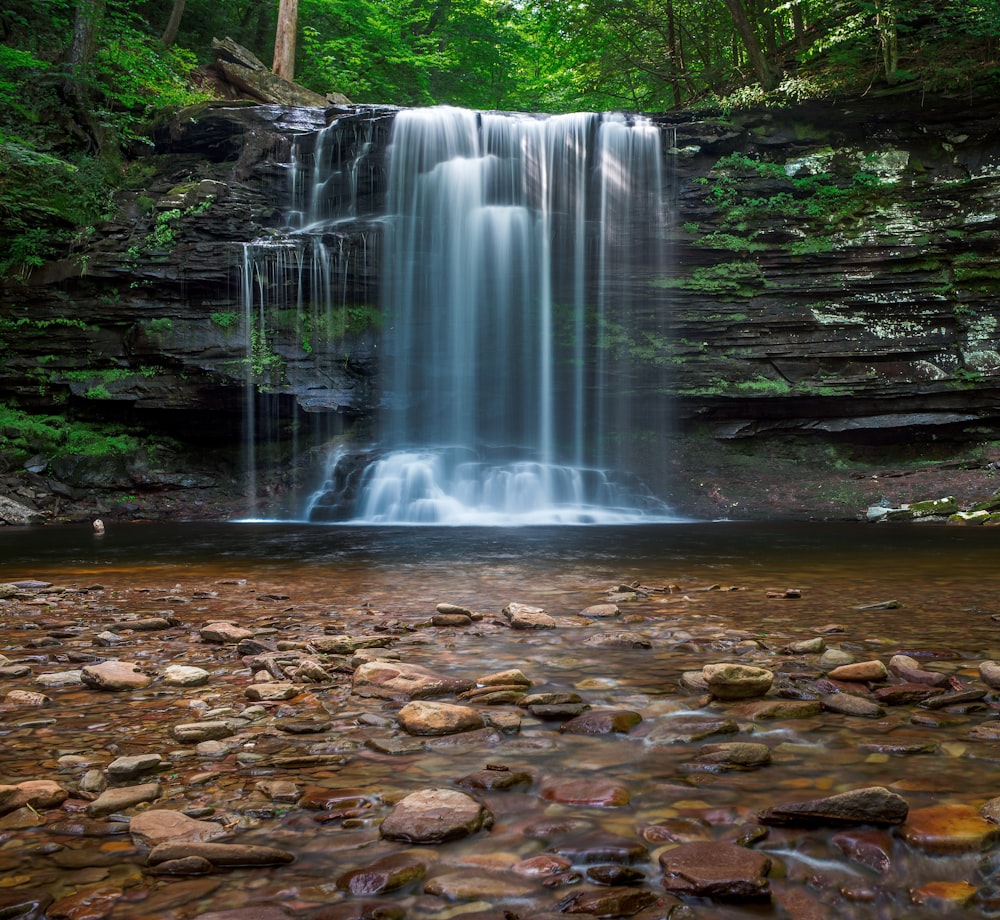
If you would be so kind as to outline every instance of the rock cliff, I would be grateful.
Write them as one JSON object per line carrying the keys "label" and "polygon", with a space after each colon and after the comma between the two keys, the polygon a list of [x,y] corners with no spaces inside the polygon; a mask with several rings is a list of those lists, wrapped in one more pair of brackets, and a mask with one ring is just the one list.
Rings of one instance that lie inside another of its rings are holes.
{"label": "rock cliff", "polygon": [[[953,455],[996,438],[1000,414],[1000,304],[1000,105],[899,95],[709,117],[659,116],[667,141],[674,205],[668,229],[675,273],[653,281],[669,291],[670,315],[649,315],[614,340],[636,369],[668,367],[677,428],[669,434],[678,459],[756,455],[766,464],[776,437],[806,445],[797,460],[849,445],[886,449],[908,444],[931,457],[945,441]],[[199,452],[218,451],[237,469],[240,435],[249,424],[297,450],[361,427],[376,409],[377,389],[379,215],[384,207],[385,155],[394,109],[357,106],[302,108],[224,103],[180,112],[156,128],[150,153],[131,165],[115,219],[95,228],[71,255],[0,291],[0,387],[7,401],[39,413],[57,405],[82,417],[122,419]],[[321,194],[352,218],[324,230],[320,251],[289,244],[288,232],[309,218],[301,181],[321,155],[335,165]],[[262,302],[282,287],[304,283],[312,291],[329,282],[334,316],[246,315],[245,287],[255,286]],[[269,246],[287,251],[287,259],[261,263],[255,255]],[[671,470],[661,456],[649,458],[649,478],[659,487],[657,468]],[[315,281],[316,264],[330,281]],[[672,496],[684,505],[683,485]]]}

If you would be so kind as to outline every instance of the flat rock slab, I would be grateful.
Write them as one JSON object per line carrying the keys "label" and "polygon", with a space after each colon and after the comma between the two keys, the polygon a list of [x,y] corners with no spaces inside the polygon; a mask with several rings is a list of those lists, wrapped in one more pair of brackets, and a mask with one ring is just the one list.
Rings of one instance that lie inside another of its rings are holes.
{"label": "flat rock slab", "polygon": [[218,823],[193,819],[178,811],[163,809],[149,809],[132,818],[129,825],[129,831],[136,843],[150,848],[169,841],[211,841],[227,835],[226,830]]}
{"label": "flat rock slab", "polygon": [[392,661],[378,660],[361,664],[354,673],[353,691],[359,695],[398,701],[419,700],[458,694],[470,690],[473,686],[473,681],[451,677],[421,666]]}
{"label": "flat rock slab", "polygon": [[800,802],[771,807],[760,813],[759,820],[764,824],[784,826],[851,826],[865,824],[889,826],[902,824],[907,818],[908,805],[902,797],[883,787],[875,786],[850,791],[831,796]]}
{"label": "flat rock slab", "polygon": [[[586,888],[576,891],[562,899],[558,905],[561,912],[567,914],[584,914],[600,917],[630,917],[661,902],[663,898],[651,890],[625,886],[612,886],[603,888]],[[666,916],[665,912],[657,916]]]}
{"label": "flat rock slab", "polygon": [[748,767],[762,766],[771,762],[771,752],[768,746],[760,743],[742,742],[723,743],[705,744],[699,747],[695,760],[704,763]]}
{"label": "flat rock slab", "polygon": [[848,693],[833,693],[824,695],[821,699],[823,709],[831,712],[864,718],[880,718],[885,715],[886,710],[876,702]]}
{"label": "flat rock slab", "polygon": [[716,735],[735,734],[739,731],[739,724],[731,718],[716,718],[696,716],[682,716],[661,719],[646,735],[645,740],[651,744],[690,744]]}
{"label": "flat rock slab", "polygon": [[87,806],[87,814],[91,817],[102,817],[142,803],[152,801],[160,796],[161,788],[158,783],[147,783],[138,785],[108,789]]}
{"label": "flat rock slab", "polygon": [[355,896],[376,895],[392,892],[423,879],[427,871],[426,861],[404,854],[394,854],[382,858],[364,867],[351,870],[338,877],[336,884],[338,888]]}
{"label": "flat rock slab", "polygon": [[572,718],[562,724],[559,729],[562,733],[573,734],[593,735],[616,734],[627,734],[643,720],[641,714],[630,710],[614,709],[602,709],[588,711]]}
{"label": "flat rock slab", "polygon": [[1000,828],[984,819],[976,809],[969,805],[955,803],[936,805],[911,811],[899,832],[900,837],[911,846],[924,852],[936,855],[979,852],[1000,838]]}
{"label": "flat rock slab", "polygon": [[170,842],[157,845],[148,854],[148,863],[152,865],[196,855],[206,860],[214,866],[231,868],[240,867],[254,867],[283,865],[295,861],[292,853],[275,848],[264,846],[189,841],[181,843]]}
{"label": "flat rock slab", "polygon": [[462,870],[434,876],[424,884],[424,892],[453,901],[484,901],[490,904],[495,904],[499,901],[523,898],[535,890],[534,885],[519,880],[486,874],[481,871]]}
{"label": "flat rock slab", "polygon": [[440,736],[480,729],[485,726],[485,721],[480,713],[472,707],[448,703],[417,700],[409,703],[402,707],[397,716],[400,727],[410,735],[423,736]]}
{"label": "flat rock slab", "polygon": [[546,800],[568,805],[600,807],[622,807],[630,803],[630,794],[627,788],[620,784],[608,781],[594,780],[580,780],[553,784],[542,789],[542,797]]}
{"label": "flat rock slab", "polygon": [[427,789],[410,794],[395,805],[380,827],[380,833],[384,838],[419,844],[436,843],[463,838],[493,824],[493,815],[487,808],[465,793],[447,789]]}
{"label": "flat rock slab", "polygon": [[94,689],[113,691],[122,691],[147,688],[152,682],[152,677],[142,671],[141,667],[137,663],[114,660],[109,660],[93,665],[88,665],[83,668],[80,675],[81,681],[84,685]]}
{"label": "flat rock slab", "polygon": [[249,639],[253,637],[253,631],[229,622],[219,621],[204,625],[200,630],[199,634],[201,641],[214,644],[236,644],[244,639]]}
{"label": "flat rock slab", "polygon": [[807,719],[819,715],[822,710],[822,704],[817,700],[808,700],[771,699],[747,702],[728,710],[739,717],[756,721],[773,721],[789,719]]}
{"label": "flat rock slab", "polygon": [[661,854],[659,860],[664,874],[663,885],[670,894],[703,897],[721,900],[751,900],[768,898],[770,893],[767,875],[773,862],[766,854],[735,845],[716,841],[698,841],[678,846]]}

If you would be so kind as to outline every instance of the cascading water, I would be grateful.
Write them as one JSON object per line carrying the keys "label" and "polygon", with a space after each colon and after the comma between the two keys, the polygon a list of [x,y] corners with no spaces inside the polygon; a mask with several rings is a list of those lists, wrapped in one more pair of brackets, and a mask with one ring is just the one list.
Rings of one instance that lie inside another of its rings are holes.
{"label": "cascading water", "polygon": [[[353,475],[343,467],[358,457],[337,453],[323,488],[311,501],[307,516],[322,519],[333,502],[339,517],[369,523],[515,524],[664,520],[670,511],[631,474],[635,446],[666,427],[660,367],[644,368],[641,380],[633,366],[637,320],[662,325],[665,227],[662,151],[658,129],[645,118],[589,114],[543,117],[438,108],[400,111],[393,124],[381,275],[384,321],[380,350],[383,387],[378,448]],[[350,493],[349,509],[335,496]]]}

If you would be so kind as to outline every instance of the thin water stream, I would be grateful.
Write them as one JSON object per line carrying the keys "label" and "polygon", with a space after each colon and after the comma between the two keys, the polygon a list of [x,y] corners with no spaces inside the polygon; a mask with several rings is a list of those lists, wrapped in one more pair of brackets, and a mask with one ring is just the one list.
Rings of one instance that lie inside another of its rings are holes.
{"label": "thin water stream", "polygon": [[[180,636],[140,637],[110,655],[159,667],[170,661],[204,666],[214,674],[208,687],[184,690],[185,704],[158,685],[128,694],[102,694],[96,715],[93,691],[56,691],[41,720],[21,710],[0,711],[4,781],[47,778],[74,783],[56,764],[66,752],[95,751],[104,762],[121,753],[171,752],[180,747],[168,732],[192,700],[233,706],[249,680],[231,651],[198,643],[197,627],[223,617],[294,639],[317,631],[389,635],[405,660],[465,678],[518,667],[541,689],[578,692],[594,707],[637,711],[643,721],[626,735],[570,735],[522,711],[521,729],[487,744],[439,743],[391,749],[371,742],[400,736],[392,721],[400,705],[358,697],[345,685],[312,693],[304,707],[327,712],[333,728],[315,737],[268,735],[246,748],[262,753],[337,752],[342,764],[293,768],[290,777],[304,787],[363,790],[377,804],[355,821],[320,823],[302,807],[273,808],[254,789],[273,770],[235,758],[178,757],[163,782],[165,808],[214,808],[239,822],[239,841],[281,846],[297,854],[295,863],[277,870],[239,870],[199,879],[156,879],[142,873],[141,858],[126,851],[96,868],[57,870],[42,844],[53,840],[73,851],[82,841],[53,835],[46,826],[0,830],[1,894],[38,887],[61,899],[84,889],[117,884],[126,893],[99,917],[185,919],[225,907],[274,901],[304,917],[351,902],[334,884],[338,876],[401,847],[380,840],[377,828],[390,803],[417,789],[447,786],[490,763],[528,771],[535,778],[530,790],[482,794],[496,818],[492,830],[433,849],[429,878],[451,871],[502,876],[518,861],[565,842],[537,836],[540,821],[575,821],[573,832],[645,842],[650,856],[636,863],[649,890],[662,892],[656,854],[670,844],[649,829],[666,825],[706,839],[726,840],[768,806],[876,784],[901,792],[912,810],[949,802],[978,807],[1000,794],[1000,747],[969,735],[974,727],[997,722],[992,693],[983,707],[933,714],[914,705],[891,706],[879,720],[823,712],[804,718],[757,720],[678,688],[683,673],[715,661],[768,659],[787,678],[816,667],[817,656],[786,654],[788,643],[817,636],[863,660],[906,651],[927,667],[979,687],[978,663],[1000,656],[996,531],[985,529],[786,524],[699,524],[614,528],[364,528],[266,524],[112,526],[101,538],[77,527],[0,532],[0,582],[31,578],[102,589],[33,609],[4,605],[2,655],[31,662],[35,674],[67,669],[63,647],[29,646],[53,624],[94,626],[170,608],[185,623]],[[990,917],[978,851],[932,854],[888,834],[889,869],[881,873],[846,857],[832,842],[832,830],[773,830],[754,846],[775,855],[770,905],[687,903],[693,917]],[[408,917],[529,916],[553,909],[574,888],[550,889],[537,882],[528,895],[469,903],[424,894],[419,884],[383,898]],[[753,740],[769,746],[773,761],[760,769],[715,772],[696,765],[700,741],[676,739],[671,730],[692,715],[736,718],[740,733],[706,740]],[[547,800],[542,791],[553,783],[617,783],[629,792],[625,807],[584,807]],[[621,604],[624,621],[582,622],[575,615],[620,584],[675,588]],[[511,600],[543,607],[560,621],[556,629],[520,632],[497,627],[500,610]],[[467,606],[486,615],[470,629],[432,629],[426,624],[441,600]],[[648,640],[648,649],[593,643],[595,633],[633,633]],[[958,883],[980,891],[980,900],[942,896]],[[1,693],[29,681],[3,681]]]}

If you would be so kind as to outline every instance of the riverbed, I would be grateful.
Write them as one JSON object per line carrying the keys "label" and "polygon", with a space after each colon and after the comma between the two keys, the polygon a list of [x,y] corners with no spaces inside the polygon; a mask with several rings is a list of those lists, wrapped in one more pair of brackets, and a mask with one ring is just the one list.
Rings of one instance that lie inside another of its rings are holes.
{"label": "riverbed", "polygon": [[[983,688],[978,664],[1000,657],[998,530],[936,526],[700,523],[612,528],[364,528],[255,523],[111,525],[101,536],[85,525],[0,531],[0,583],[34,579],[62,588],[2,602],[3,656],[31,665],[30,677],[0,682],[0,694],[73,666],[71,651],[138,662],[154,676],[168,663],[196,664],[212,674],[208,685],[178,691],[154,681],[147,689],[115,693],[76,689],[46,691],[52,702],[36,710],[0,709],[3,783],[50,778],[70,789],[70,799],[33,826],[0,828],[0,906],[31,890],[50,894],[50,917],[185,920],[221,910],[268,904],[292,916],[367,917],[336,881],[342,874],[407,847],[381,839],[378,826],[393,803],[415,790],[446,787],[489,765],[528,773],[529,788],[479,795],[494,815],[493,828],[428,849],[426,879],[379,897],[406,917],[531,917],[565,908],[567,895],[590,883],[583,857],[560,884],[533,881],[524,893],[490,897],[441,896],[428,881],[454,873],[509,878],[520,862],[581,837],[630,840],[647,851],[629,860],[640,875],[633,887],[665,895],[657,855],[689,839],[731,841],[767,807],[877,784],[905,797],[912,813],[944,804],[977,810],[1000,793],[1000,747],[988,737],[998,717],[993,689],[978,703],[935,711],[915,702],[887,706],[881,718],[859,718],[825,710],[778,719],[683,688],[684,675],[715,661],[767,665],[780,677],[766,699],[811,698],[823,679],[817,653],[789,652],[790,645],[815,638],[862,661],[904,653],[961,687]],[[280,706],[282,716],[325,716],[330,727],[310,736],[268,731],[206,756],[173,740],[170,726],[208,710],[245,707],[250,674],[232,648],[201,642],[198,628],[220,618],[256,630],[262,638],[308,641],[314,634],[380,635],[403,659],[468,681],[516,667],[541,691],[577,694],[594,709],[628,710],[642,717],[628,732],[577,736],[514,705],[480,708],[505,714],[503,729],[471,743],[413,740],[393,722],[400,703],[354,694],[348,670]],[[899,828],[879,833],[886,860],[876,868],[846,853],[829,828],[769,830],[751,845],[772,855],[771,900],[752,904],[695,898],[648,908],[642,917],[797,917],[992,916],[994,894],[980,864],[996,847],[990,830],[961,846],[928,846]],[[156,877],[145,871],[143,848],[121,845],[128,837],[74,837],[65,832],[66,817],[87,807],[64,757],[85,754],[92,766],[148,751],[164,756],[157,806],[215,816],[239,842],[279,844],[296,856],[288,867],[220,872],[199,879]],[[772,760],[754,769],[708,769],[696,759],[701,743],[670,730],[690,719],[735,721],[736,730],[706,739],[767,744]],[[304,789],[362,789],[368,804],[348,819],[323,821],[295,802],[278,807],[257,789],[264,779],[288,778]],[[625,789],[626,804],[576,805],[546,795],[552,787],[599,782]],[[554,629],[508,629],[500,611],[512,601],[543,608],[555,621]],[[478,618],[467,628],[431,626],[436,606],[443,601],[473,610]],[[128,620],[169,613],[175,626],[161,634],[129,633]],[[95,646],[93,636],[116,625],[128,641],[112,650]],[[79,848],[103,854],[68,868],[51,854]],[[621,612],[599,621],[578,614],[611,598]],[[88,913],[78,906],[87,891],[117,891]],[[290,753],[315,755],[283,769],[273,765]],[[546,837],[538,827],[562,821],[563,837]],[[869,698],[878,687],[868,683],[856,692]]]}

